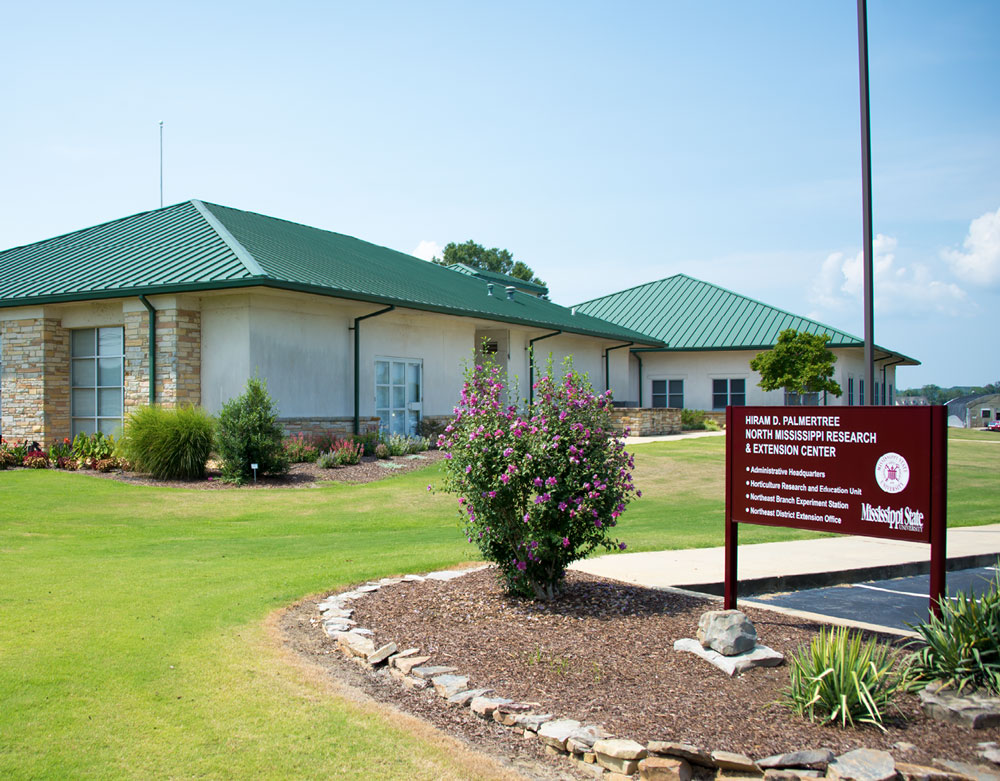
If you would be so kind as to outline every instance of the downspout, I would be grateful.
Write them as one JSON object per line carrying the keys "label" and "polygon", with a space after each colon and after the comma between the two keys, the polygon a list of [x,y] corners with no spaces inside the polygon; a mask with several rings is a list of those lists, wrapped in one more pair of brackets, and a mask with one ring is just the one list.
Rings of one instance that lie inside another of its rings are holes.
{"label": "downspout", "polygon": [[360,371],[360,347],[359,324],[363,320],[381,315],[394,310],[396,306],[388,306],[387,308],[365,315],[355,318],[353,328],[348,330],[354,330],[354,402],[353,431],[355,435],[360,434],[360,417],[359,413],[360,401],[360,385],[359,381]]}
{"label": "downspout", "polygon": [[903,363],[906,359],[900,358],[899,360],[883,364],[882,368],[882,394],[884,400],[888,400],[888,397],[886,381],[887,377],[886,373],[886,369],[891,366],[895,366]]}
{"label": "downspout", "polygon": [[533,347],[535,342],[549,338],[563,333],[560,329],[551,333],[529,340],[529,405],[533,403],[534,369],[534,354]]}
{"label": "downspout", "polygon": [[140,294],[139,299],[146,308],[148,313],[149,333],[148,337],[149,369],[149,405],[155,404],[156,353],[155,346],[156,318],[156,310],[150,303],[144,294]]}
{"label": "downspout", "polygon": [[642,409],[642,398],[643,388],[642,373],[643,371],[642,358],[640,353],[632,351],[632,355],[636,356],[638,363],[638,407]]}
{"label": "downspout", "polygon": [[604,356],[605,360],[605,369],[606,391],[610,390],[609,358],[609,352],[612,350],[632,346],[635,342],[630,342],[614,347],[606,348]]}

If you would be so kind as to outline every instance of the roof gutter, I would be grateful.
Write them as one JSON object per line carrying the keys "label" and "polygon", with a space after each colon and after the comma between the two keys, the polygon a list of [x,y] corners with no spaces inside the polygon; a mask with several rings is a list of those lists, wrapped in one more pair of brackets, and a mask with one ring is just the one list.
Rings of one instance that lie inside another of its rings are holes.
{"label": "roof gutter", "polygon": [[535,342],[559,335],[563,333],[560,329],[551,333],[529,340],[529,405],[533,403],[534,379],[534,346]]}
{"label": "roof gutter", "polygon": [[609,357],[610,350],[613,350],[631,346],[635,343],[631,340],[630,342],[605,349],[604,357],[605,361],[605,369],[606,391],[610,391]]}
{"label": "roof gutter", "polygon": [[149,380],[149,405],[155,404],[155,399],[156,389],[155,385],[156,371],[156,346],[155,342],[156,326],[156,314],[157,310],[153,307],[144,294],[140,294],[138,298],[148,311],[148,346]]}
{"label": "roof gutter", "polygon": [[375,317],[389,312],[395,310],[396,306],[390,306],[386,308],[354,319],[354,325],[352,329],[354,332],[354,401],[353,434],[360,434],[360,354],[360,321]]}

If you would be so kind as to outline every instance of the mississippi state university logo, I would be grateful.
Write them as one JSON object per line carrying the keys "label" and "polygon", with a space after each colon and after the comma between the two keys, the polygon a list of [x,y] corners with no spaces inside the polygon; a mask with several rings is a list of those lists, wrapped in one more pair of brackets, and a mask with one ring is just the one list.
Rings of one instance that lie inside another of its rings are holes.
{"label": "mississippi state university logo", "polygon": [[893,452],[885,453],[877,462],[875,469],[875,478],[880,488],[887,493],[894,494],[901,492],[906,488],[909,478],[909,469],[907,461],[900,455]]}

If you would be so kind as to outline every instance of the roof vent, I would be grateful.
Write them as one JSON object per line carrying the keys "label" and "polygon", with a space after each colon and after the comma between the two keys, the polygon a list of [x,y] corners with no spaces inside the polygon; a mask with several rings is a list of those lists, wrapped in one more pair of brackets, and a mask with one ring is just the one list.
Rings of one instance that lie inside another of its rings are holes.
{"label": "roof vent", "polygon": [[507,300],[514,300],[515,290],[515,286],[506,286],[506,290]]}
{"label": "roof vent", "polygon": [[576,308],[575,306],[571,308],[571,314],[574,315],[575,315],[577,311],[577,306]]}
{"label": "roof vent", "polygon": [[493,293],[493,289],[494,285],[492,283],[488,283],[487,286],[487,295],[492,297]]}

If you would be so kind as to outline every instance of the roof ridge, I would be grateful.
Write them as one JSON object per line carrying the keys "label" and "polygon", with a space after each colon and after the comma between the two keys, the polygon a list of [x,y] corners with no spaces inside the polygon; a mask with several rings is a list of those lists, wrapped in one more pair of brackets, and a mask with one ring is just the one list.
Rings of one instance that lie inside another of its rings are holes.
{"label": "roof ridge", "polygon": [[191,203],[222,240],[233,252],[253,277],[264,277],[268,276],[258,262],[252,255],[235,237],[214,213],[201,201],[197,199],[189,199]]}
{"label": "roof ridge", "polygon": [[683,273],[678,273],[667,277],[639,284],[613,293],[600,296],[572,305],[578,307],[601,300],[606,299],[653,285],[661,283],[680,277],[686,277],[689,279],[694,279]]}

